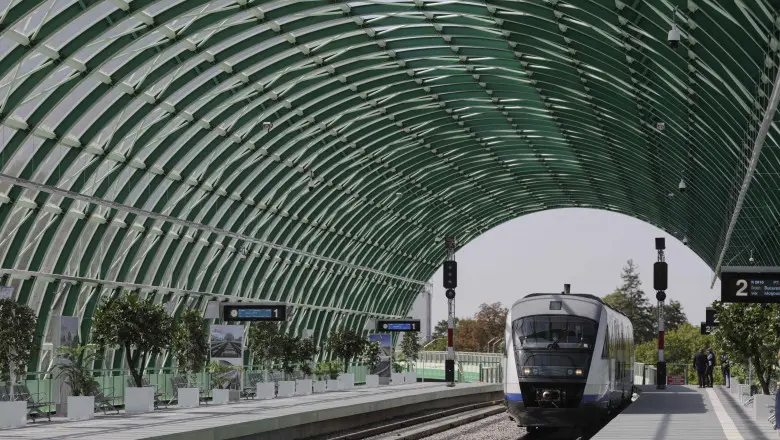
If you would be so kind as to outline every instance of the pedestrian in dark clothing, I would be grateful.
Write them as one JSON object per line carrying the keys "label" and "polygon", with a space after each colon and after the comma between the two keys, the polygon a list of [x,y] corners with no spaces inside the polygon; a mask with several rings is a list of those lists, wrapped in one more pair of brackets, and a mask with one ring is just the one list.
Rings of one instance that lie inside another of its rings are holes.
{"label": "pedestrian in dark clothing", "polygon": [[715,355],[711,348],[707,348],[707,364],[705,381],[708,383],[705,386],[713,387],[714,384],[713,375],[715,364]]}
{"label": "pedestrian in dark clothing", "polygon": [[707,364],[707,359],[702,349],[699,349],[695,355],[693,361],[693,366],[697,373],[698,379],[699,388],[704,388],[706,385],[705,379]]}
{"label": "pedestrian in dark clothing", "polygon": [[726,382],[726,387],[730,389],[730,364],[726,356],[727,355],[721,355],[721,359],[720,360],[722,373],[724,377],[724,381]]}

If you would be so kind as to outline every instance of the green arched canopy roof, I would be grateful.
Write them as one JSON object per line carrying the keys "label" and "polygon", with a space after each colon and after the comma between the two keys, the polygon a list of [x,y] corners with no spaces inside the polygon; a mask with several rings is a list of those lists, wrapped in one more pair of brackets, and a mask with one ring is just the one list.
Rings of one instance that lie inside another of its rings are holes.
{"label": "green arched canopy roof", "polygon": [[[562,207],[591,207],[624,213],[660,227],[682,239],[711,266],[742,263],[753,253],[761,264],[778,264],[778,130],[772,123],[753,173],[754,144],[769,103],[778,64],[778,1],[763,0],[524,0],[249,1],[245,0],[10,0],[0,5],[0,266],[19,300],[38,309],[43,339],[51,315],[80,315],[84,333],[97,300],[124,287],[136,288],[179,310],[225,296],[289,302],[299,307],[291,328],[322,330],[341,323],[359,327],[371,316],[403,316],[445,256],[441,237],[454,234],[462,245],[493,226],[525,214]],[[666,41],[673,19],[683,35],[680,46],[672,49]]]}

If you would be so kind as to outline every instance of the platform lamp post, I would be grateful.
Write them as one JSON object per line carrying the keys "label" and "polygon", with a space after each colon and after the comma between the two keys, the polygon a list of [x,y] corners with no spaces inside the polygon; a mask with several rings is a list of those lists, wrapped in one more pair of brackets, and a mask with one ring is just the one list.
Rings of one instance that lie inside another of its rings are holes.
{"label": "platform lamp post", "polygon": [[446,290],[446,296],[448,300],[448,331],[447,335],[448,341],[447,350],[447,354],[445,362],[445,381],[448,387],[455,387],[455,362],[454,339],[455,301],[455,289],[457,286],[457,264],[455,260],[455,254],[456,242],[454,237],[445,237],[445,246],[447,253],[447,257],[444,263],[443,286]]}
{"label": "platform lamp post", "polygon": [[654,288],[656,291],[656,298],[658,302],[658,357],[656,383],[657,389],[666,389],[666,363],[664,359],[664,302],[666,298],[665,290],[667,289],[668,279],[668,267],[664,257],[665,243],[665,238],[655,238],[656,249],[658,254],[658,260],[654,265]]}

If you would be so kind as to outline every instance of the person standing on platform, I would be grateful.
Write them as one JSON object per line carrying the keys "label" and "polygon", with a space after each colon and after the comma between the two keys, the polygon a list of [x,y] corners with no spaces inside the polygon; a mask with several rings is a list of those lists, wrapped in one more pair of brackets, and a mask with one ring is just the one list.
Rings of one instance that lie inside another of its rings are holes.
{"label": "person standing on platform", "polygon": [[702,349],[699,349],[695,355],[693,361],[693,366],[697,373],[698,379],[699,388],[704,388],[706,384],[705,380],[707,361],[707,359]]}
{"label": "person standing on platform", "polygon": [[715,361],[715,355],[712,349],[708,347],[707,350],[707,363],[705,381],[706,382],[705,386],[713,387],[714,385],[713,373],[716,362]]}
{"label": "person standing on platform", "polygon": [[725,383],[727,388],[730,388],[730,364],[725,354],[722,354],[720,359],[721,365],[722,375],[723,373]]}

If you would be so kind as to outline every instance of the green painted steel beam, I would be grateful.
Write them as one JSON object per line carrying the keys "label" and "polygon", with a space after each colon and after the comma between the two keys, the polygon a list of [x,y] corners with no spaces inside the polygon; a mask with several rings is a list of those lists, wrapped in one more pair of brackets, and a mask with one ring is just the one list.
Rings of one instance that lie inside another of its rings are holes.
{"label": "green painted steel beam", "polygon": [[[0,132],[2,173],[43,186],[7,185],[0,213],[2,269],[150,286],[166,299],[177,290],[347,308],[365,315],[346,314],[349,325],[360,326],[370,314],[405,315],[419,292],[419,283],[429,279],[445,256],[440,237],[454,233],[464,245],[486,230],[518,216],[561,207],[589,207],[623,213],[661,227],[678,238],[687,237],[691,247],[707,264],[714,264],[747,160],[745,144],[751,144],[778,65],[777,10],[772,2],[691,1],[677,5],[675,19],[684,36],[678,50],[665,42],[673,14],[672,3],[574,1],[410,1],[357,3],[175,0],[85,1],[50,9],[54,0],[20,0],[0,15]],[[724,261],[737,265],[762,248],[762,263],[773,264],[780,246],[777,236],[776,126],[772,127]],[[298,334],[311,325],[322,339],[337,318],[332,311],[308,310],[289,324]],[[64,310],[82,314],[82,330],[90,322],[97,295],[69,292]],[[19,290],[20,301],[43,304],[45,291],[30,287]],[[63,196],[55,188],[89,196],[81,200]],[[675,190],[681,178],[689,184],[685,195]],[[377,272],[354,270],[354,264]]]}

